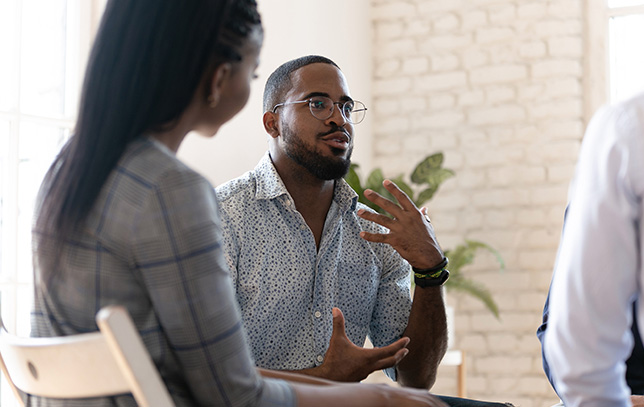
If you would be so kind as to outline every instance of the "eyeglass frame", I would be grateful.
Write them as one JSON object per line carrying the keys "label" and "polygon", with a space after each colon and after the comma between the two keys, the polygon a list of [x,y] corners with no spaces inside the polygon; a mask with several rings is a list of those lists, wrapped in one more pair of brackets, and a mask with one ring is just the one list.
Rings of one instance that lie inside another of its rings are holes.
{"label": "eyeglass frame", "polygon": [[[314,95],[309,98],[304,100],[285,102],[276,104],[271,110],[272,113],[276,113],[276,109],[283,106],[300,103],[309,103],[309,110],[313,117],[319,120],[323,121],[329,119],[333,114],[335,109],[335,105],[338,105],[342,117],[348,122],[354,125],[356,125],[362,122],[366,116],[366,112],[368,109],[364,103],[357,100],[352,99],[348,99],[343,102],[338,100],[338,102],[334,101],[329,97],[324,95]],[[313,112],[312,108],[311,103],[315,97],[320,98],[325,98],[331,100],[333,108],[329,114],[326,118],[322,119],[316,116]],[[345,116],[344,110],[341,108],[346,104],[351,102],[355,104],[356,102],[362,104],[364,107],[364,109],[358,109],[354,111],[364,111],[365,113],[363,117],[359,122],[355,122]]]}

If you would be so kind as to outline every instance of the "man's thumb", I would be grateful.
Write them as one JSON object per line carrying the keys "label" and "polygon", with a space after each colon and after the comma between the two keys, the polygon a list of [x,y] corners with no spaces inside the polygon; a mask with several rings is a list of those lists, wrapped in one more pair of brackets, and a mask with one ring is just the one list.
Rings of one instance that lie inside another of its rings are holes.
{"label": "man's thumb", "polygon": [[335,307],[332,309],[333,321],[333,335],[339,335],[346,336],[345,329],[345,322],[344,317],[342,312],[339,308]]}

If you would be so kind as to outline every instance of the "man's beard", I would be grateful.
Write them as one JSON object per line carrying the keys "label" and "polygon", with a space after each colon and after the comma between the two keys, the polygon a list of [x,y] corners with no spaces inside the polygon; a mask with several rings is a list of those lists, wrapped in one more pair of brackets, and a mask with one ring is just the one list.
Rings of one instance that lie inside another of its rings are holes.
{"label": "man's beard", "polygon": [[[345,176],[350,167],[350,162],[353,146],[349,146],[346,158],[336,157],[326,157],[320,152],[308,146],[292,131],[288,125],[283,125],[282,137],[284,137],[285,151],[289,158],[309,171],[313,175],[322,180],[336,180]],[[344,149],[330,148],[335,156],[344,153]]]}

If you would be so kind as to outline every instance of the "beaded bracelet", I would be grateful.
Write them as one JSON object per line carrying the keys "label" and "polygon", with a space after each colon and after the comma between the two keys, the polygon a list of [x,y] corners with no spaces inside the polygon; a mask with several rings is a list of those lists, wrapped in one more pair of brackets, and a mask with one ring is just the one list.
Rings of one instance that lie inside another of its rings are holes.
{"label": "beaded bracelet", "polygon": [[436,277],[432,278],[420,278],[415,275],[414,281],[416,286],[423,287],[434,287],[443,285],[449,277],[449,271],[446,269],[442,269]]}
{"label": "beaded bracelet", "polygon": [[415,272],[414,273],[414,277],[420,279],[432,279],[437,278],[440,276],[444,269],[442,269],[432,274],[423,274]]}
{"label": "beaded bracelet", "polygon": [[[436,278],[447,266],[449,262],[448,258],[444,257],[439,264],[431,268],[425,269],[420,269],[415,267],[411,267],[415,274],[419,274],[425,277],[417,276],[420,278]],[[436,277],[432,277],[433,274]]]}

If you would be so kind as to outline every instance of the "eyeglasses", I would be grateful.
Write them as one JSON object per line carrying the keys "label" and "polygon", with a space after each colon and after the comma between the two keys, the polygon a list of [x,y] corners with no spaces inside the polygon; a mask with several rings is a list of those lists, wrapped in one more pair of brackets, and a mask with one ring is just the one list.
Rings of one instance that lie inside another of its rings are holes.
{"label": "eyeglasses", "polygon": [[272,111],[274,114],[279,107],[291,104],[304,103],[308,103],[311,114],[316,118],[320,120],[326,120],[332,116],[335,105],[339,105],[341,114],[346,121],[353,124],[358,124],[364,120],[367,109],[363,103],[355,100],[348,100],[344,102],[335,102],[331,99],[325,96],[315,96],[309,99],[297,101],[286,102],[277,104],[273,107]]}

